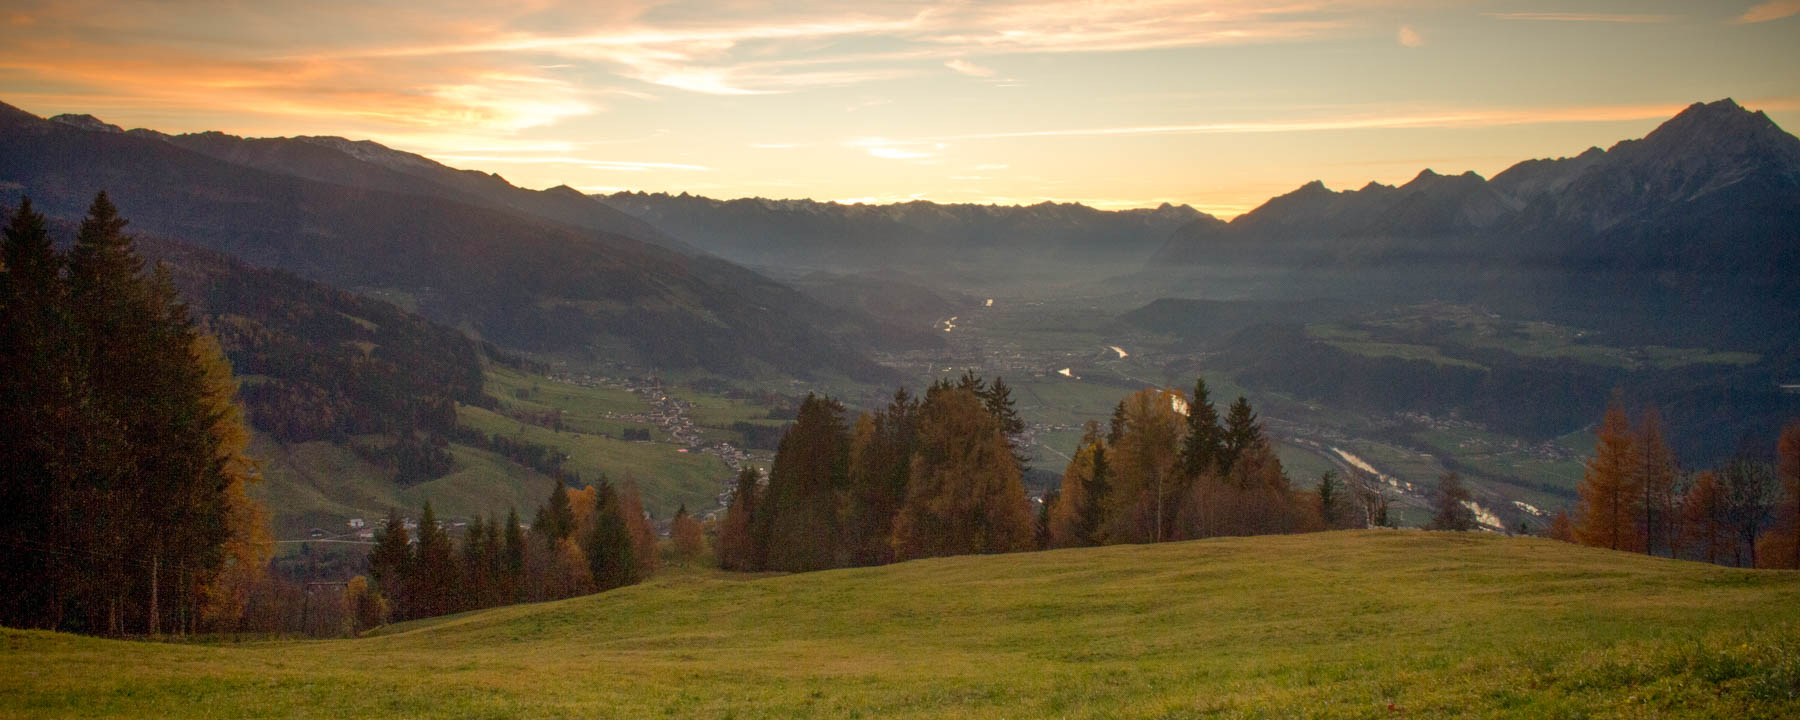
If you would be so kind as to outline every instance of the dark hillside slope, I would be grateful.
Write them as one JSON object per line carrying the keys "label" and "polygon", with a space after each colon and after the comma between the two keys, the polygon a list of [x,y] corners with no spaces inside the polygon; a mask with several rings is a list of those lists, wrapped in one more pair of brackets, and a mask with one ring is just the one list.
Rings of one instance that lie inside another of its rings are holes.
{"label": "dark hillside slope", "polygon": [[860,318],[828,307],[750,271],[713,258],[687,256],[632,238],[444,199],[333,184],[231,164],[143,134],[82,130],[0,106],[0,185],[9,204],[25,193],[50,215],[79,216],[98,189],[106,189],[137,229],[173,236],[233,255],[255,265],[284,269],[343,289],[395,293],[434,320],[472,332],[499,345],[581,359],[618,359],[666,369],[697,368],[731,375],[771,371],[830,373],[869,379],[884,377],[884,371],[850,348],[845,339],[867,331]]}

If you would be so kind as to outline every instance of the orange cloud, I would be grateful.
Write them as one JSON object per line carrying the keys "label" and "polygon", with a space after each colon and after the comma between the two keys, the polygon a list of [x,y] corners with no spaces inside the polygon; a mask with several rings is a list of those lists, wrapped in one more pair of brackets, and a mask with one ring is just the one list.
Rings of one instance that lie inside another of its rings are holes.
{"label": "orange cloud", "polygon": [[1741,24],[1758,23],[1786,18],[1800,13],[1800,0],[1774,0],[1753,6],[1734,21]]}
{"label": "orange cloud", "polygon": [[1644,24],[1665,23],[1672,21],[1675,16],[1658,14],[1616,14],[1594,13],[1552,12],[1513,12],[1511,13],[1483,13],[1488,17],[1497,19],[1519,21],[1591,22],[1610,23]]}

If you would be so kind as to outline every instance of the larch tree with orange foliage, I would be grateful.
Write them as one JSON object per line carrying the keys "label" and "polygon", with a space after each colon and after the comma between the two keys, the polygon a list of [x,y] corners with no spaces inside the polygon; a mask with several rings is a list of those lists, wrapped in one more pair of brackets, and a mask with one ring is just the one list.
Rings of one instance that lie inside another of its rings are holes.
{"label": "larch tree with orange foliage", "polygon": [[1794,421],[1784,428],[1777,442],[1776,476],[1781,492],[1781,498],[1776,507],[1774,523],[1758,542],[1757,555],[1761,566],[1800,570],[1800,421]]}
{"label": "larch tree with orange foliage", "polygon": [[1709,563],[1721,563],[1732,546],[1731,520],[1729,504],[1724,486],[1713,471],[1705,471],[1698,474],[1682,498],[1684,534],[1690,552]]}
{"label": "larch tree with orange foliage", "polygon": [[1620,403],[1615,401],[1608,409],[1599,430],[1595,456],[1589,463],[1578,490],[1580,498],[1576,514],[1576,536],[1583,545],[1636,552],[1642,545],[1637,531],[1640,512],[1641,491],[1636,487],[1638,456],[1633,446],[1632,432]]}
{"label": "larch tree with orange foliage", "polygon": [[1031,549],[1035,522],[1005,430],[974,391],[941,384],[930,389],[921,407],[916,448],[911,463],[906,499],[894,523],[895,560],[966,554],[1002,553]]}
{"label": "larch tree with orange foliage", "polygon": [[1655,407],[1648,407],[1643,414],[1633,443],[1638,455],[1636,467],[1637,478],[1633,484],[1640,493],[1639,506],[1638,533],[1642,539],[1642,550],[1648,554],[1665,554],[1672,557],[1675,553],[1675,491],[1679,471],[1674,454],[1667,444],[1662,430],[1660,414]]}

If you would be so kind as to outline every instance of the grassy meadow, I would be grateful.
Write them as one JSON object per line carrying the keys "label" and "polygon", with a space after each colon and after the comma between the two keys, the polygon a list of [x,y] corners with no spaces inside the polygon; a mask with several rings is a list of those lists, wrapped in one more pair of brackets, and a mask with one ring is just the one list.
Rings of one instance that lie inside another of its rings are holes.
{"label": "grassy meadow", "polygon": [[0,717],[270,717],[617,718],[958,717],[1177,718],[1198,717],[1793,717],[1800,709],[1800,573],[1738,570],[1588,549],[1545,540],[1409,531],[1366,531],[927,560],[879,568],[756,577],[677,568],[639,586],[558,602],[510,607],[400,625],[360,639],[200,644],[113,641],[32,631],[0,630]]}

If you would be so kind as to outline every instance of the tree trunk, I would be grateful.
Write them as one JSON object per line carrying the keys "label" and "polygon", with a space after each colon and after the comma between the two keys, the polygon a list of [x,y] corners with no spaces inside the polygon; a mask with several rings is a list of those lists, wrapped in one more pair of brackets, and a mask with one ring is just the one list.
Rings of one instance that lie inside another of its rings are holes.
{"label": "tree trunk", "polygon": [[160,565],[160,552],[153,555],[151,574],[151,590],[149,608],[147,633],[152,636],[156,636],[159,632],[159,587]]}

